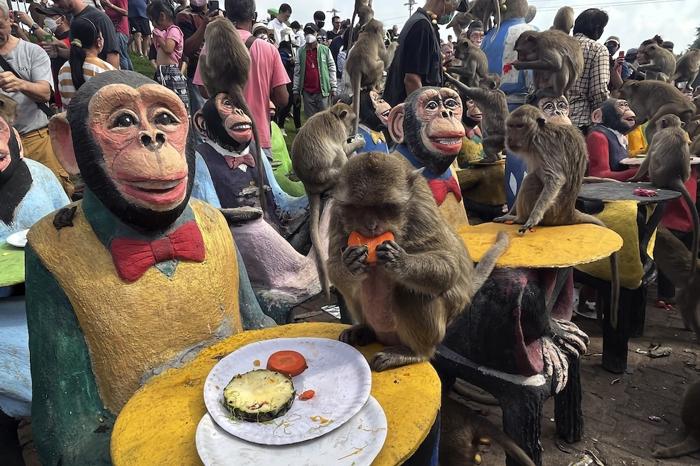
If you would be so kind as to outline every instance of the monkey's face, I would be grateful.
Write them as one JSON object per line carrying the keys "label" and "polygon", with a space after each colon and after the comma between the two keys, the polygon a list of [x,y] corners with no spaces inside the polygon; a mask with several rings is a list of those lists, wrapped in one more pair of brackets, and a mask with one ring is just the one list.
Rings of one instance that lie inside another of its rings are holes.
{"label": "monkey's face", "polygon": [[518,39],[514,47],[517,52],[517,59],[522,62],[535,61],[539,57],[537,38],[529,31],[525,31]]}
{"label": "monkey's face", "polygon": [[429,152],[435,154],[439,157],[454,156],[460,151],[465,132],[461,122],[463,110],[461,100],[457,92],[447,88],[440,89],[428,89],[419,96],[414,107],[415,116],[420,128],[420,142]]}
{"label": "monkey's face", "polygon": [[473,121],[477,122],[477,124],[482,121],[483,115],[481,110],[473,100],[470,99],[465,102],[466,110],[465,114]]}
{"label": "monkey's face", "polygon": [[353,204],[343,203],[338,206],[343,222],[348,233],[355,231],[366,237],[375,237],[387,232],[391,232],[397,234],[402,231],[402,219],[404,216],[404,206],[397,203],[385,202],[373,205],[368,205],[364,202],[358,199],[358,204]]}
{"label": "monkey's face", "polygon": [[157,212],[167,212],[184,203],[188,194],[188,164],[184,153],[188,131],[188,114],[182,102],[172,91],[156,84],[147,84],[136,89],[123,84],[111,84],[102,88],[90,99],[88,111],[88,125],[104,158],[102,167],[107,177],[111,179],[120,195],[130,203],[142,208]]}
{"label": "monkey's face", "polygon": [[376,116],[385,128],[388,124],[388,120],[391,109],[390,104],[383,99],[378,93],[374,91],[370,91],[370,98],[373,104],[374,110]]}
{"label": "monkey's face", "polygon": [[547,121],[551,123],[566,124],[571,124],[569,117],[569,104],[567,99],[563,95],[558,97],[542,97],[537,103],[539,108],[543,113]]}
{"label": "monkey's face", "polygon": [[529,152],[532,141],[540,127],[544,126],[546,123],[544,116],[537,108],[529,105],[523,105],[511,113],[506,121],[506,146],[510,151],[524,155]]}
{"label": "monkey's face", "polygon": [[253,131],[251,119],[244,113],[242,109],[236,107],[227,93],[219,93],[215,98],[215,104],[225,130],[231,138],[237,142],[247,146],[253,138]]}
{"label": "monkey's face", "polygon": [[351,134],[354,127],[354,121],[356,116],[352,109],[349,105],[339,102],[334,105],[330,110],[330,111],[341,123],[345,129],[347,135]]}

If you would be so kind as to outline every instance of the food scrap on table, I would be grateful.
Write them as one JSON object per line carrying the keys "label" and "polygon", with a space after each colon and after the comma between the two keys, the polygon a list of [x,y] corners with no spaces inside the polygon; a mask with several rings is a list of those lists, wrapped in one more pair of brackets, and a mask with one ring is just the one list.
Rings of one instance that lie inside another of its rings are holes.
{"label": "food scrap on table", "polygon": [[304,372],[308,367],[304,356],[295,351],[287,350],[274,352],[269,358],[267,362],[267,370],[275,371],[290,377],[294,377]]}

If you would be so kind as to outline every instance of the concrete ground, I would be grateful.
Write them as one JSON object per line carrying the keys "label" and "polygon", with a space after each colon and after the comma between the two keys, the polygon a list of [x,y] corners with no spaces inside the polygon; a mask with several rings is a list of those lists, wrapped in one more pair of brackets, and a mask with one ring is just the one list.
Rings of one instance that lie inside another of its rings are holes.
{"label": "concrete ground", "polygon": [[[690,332],[684,330],[678,312],[658,309],[650,301],[647,306],[645,335],[630,341],[627,373],[620,375],[611,374],[600,367],[602,348],[602,333],[596,321],[577,318],[575,322],[591,336],[589,352],[582,360],[583,408],[585,423],[584,439],[577,444],[569,445],[556,439],[553,417],[553,399],[546,404],[542,424],[543,463],[550,466],[566,466],[579,460],[584,450],[590,450],[605,466],[622,465],[635,466],[658,465],[700,465],[700,454],[673,460],[655,460],[650,453],[655,446],[666,446],[681,440],[684,436],[680,419],[679,404],[687,385],[700,378],[700,348]],[[11,466],[23,464],[11,420],[0,414],[0,465]],[[313,300],[298,308],[294,314],[296,321],[336,321],[333,316],[320,310],[322,300]],[[505,453],[496,445],[492,445],[489,451],[482,452],[482,465],[505,465]],[[644,351],[654,344],[671,347],[670,356],[653,359],[636,351]],[[500,409],[470,403],[471,407],[498,425],[500,421]],[[650,299],[656,294],[650,289]],[[580,466],[596,463],[579,463]]]}

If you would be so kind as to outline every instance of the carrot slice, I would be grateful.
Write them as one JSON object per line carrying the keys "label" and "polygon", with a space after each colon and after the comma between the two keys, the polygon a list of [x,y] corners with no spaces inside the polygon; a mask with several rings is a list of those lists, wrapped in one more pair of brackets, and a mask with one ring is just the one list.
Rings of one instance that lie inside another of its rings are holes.
{"label": "carrot slice", "polygon": [[267,361],[267,369],[274,371],[293,377],[299,375],[308,367],[305,358],[299,353],[295,351],[286,350],[284,351],[279,351],[272,354]]}
{"label": "carrot slice", "polygon": [[375,237],[366,237],[355,231],[352,231],[348,239],[348,246],[357,246],[364,245],[368,247],[367,264],[375,264],[377,260],[376,251],[377,247],[386,241],[393,241],[395,238],[392,232],[387,232]]}
{"label": "carrot slice", "polygon": [[299,395],[298,399],[304,401],[312,399],[315,395],[315,391],[313,390],[307,390],[305,391]]}

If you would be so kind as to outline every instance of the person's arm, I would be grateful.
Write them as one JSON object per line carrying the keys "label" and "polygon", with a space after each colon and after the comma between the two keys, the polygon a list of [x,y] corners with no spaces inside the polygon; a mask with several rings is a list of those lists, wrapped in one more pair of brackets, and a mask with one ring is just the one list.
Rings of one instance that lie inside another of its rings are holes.
{"label": "person's arm", "polygon": [[122,16],[124,16],[128,15],[128,10],[124,8],[122,8],[116,5],[109,0],[101,0],[101,4],[107,9],[110,9],[118,13]]}
{"label": "person's arm", "polygon": [[4,72],[0,73],[0,88],[6,92],[21,92],[33,100],[38,103],[45,103],[49,101],[51,96],[51,91],[53,87],[53,75],[51,69],[51,63],[49,58],[45,51],[40,47],[36,45],[31,45],[30,54],[30,62],[29,79],[22,79],[17,77],[11,72]]}
{"label": "person's arm", "polygon": [[102,14],[100,19],[96,25],[98,29],[103,35],[103,48],[102,50],[105,55],[105,60],[117,69],[120,69],[119,47],[115,28],[113,24],[106,14]]}
{"label": "person's arm", "polygon": [[417,74],[411,73],[406,73],[404,77],[404,84],[406,92],[406,95],[409,95],[416,90],[422,87],[422,81],[421,77]]}
{"label": "person's arm", "polygon": [[606,136],[598,131],[591,131],[586,138],[589,160],[589,164],[588,175],[596,177],[614,179],[620,181],[625,181],[632,177],[637,172],[637,168],[633,167],[622,171],[612,171],[610,167],[609,156],[609,144]]}
{"label": "person's arm", "polygon": [[293,94],[301,94],[300,77],[300,73],[301,51],[305,49],[302,47],[297,50],[297,59],[295,62],[293,78]]}
{"label": "person's arm", "polygon": [[166,39],[161,40],[160,45],[161,50],[166,54],[170,55],[171,54],[172,54],[175,49],[177,45],[176,41],[175,40],[170,38],[166,38]]}
{"label": "person's arm", "polygon": [[599,108],[604,101],[609,97],[608,85],[610,81],[610,75],[609,54],[606,48],[601,46],[603,49],[597,51],[593,58],[593,62],[591,68],[591,77],[588,97],[591,109]]}
{"label": "person's arm", "polygon": [[183,55],[189,57],[196,53],[202,46],[204,40],[204,36],[209,19],[208,18],[203,21],[199,27],[195,29],[190,21],[181,20],[177,24],[182,31],[185,38],[183,49]]}
{"label": "person's arm", "polygon": [[329,75],[331,90],[331,95],[334,96],[338,94],[337,72],[336,65],[330,50],[326,47],[325,52],[327,56],[327,60]]}

